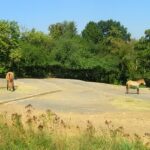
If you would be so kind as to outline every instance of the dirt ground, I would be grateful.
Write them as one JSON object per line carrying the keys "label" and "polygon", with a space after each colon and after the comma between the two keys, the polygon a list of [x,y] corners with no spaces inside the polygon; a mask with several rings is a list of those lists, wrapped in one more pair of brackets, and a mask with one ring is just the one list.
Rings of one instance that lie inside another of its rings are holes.
{"label": "dirt ground", "polygon": [[[126,132],[134,134],[135,133],[142,135],[142,136],[146,133],[150,133],[150,92],[149,88],[140,88],[140,95],[134,94],[137,92],[134,89],[130,90],[130,94],[125,94],[125,87],[123,86],[112,85],[100,83],[88,82],[78,80],[64,79],[50,79],[19,79],[15,81],[16,88],[15,92],[6,91],[5,87],[5,83],[4,78],[0,80],[3,88],[0,89],[1,93],[0,102],[4,102],[11,101],[8,103],[0,105],[0,111],[3,112],[12,113],[16,112],[24,114],[26,109],[24,107],[28,104],[32,104],[36,112],[41,112],[50,109],[55,112],[69,124],[76,126],[86,126],[86,121],[90,120],[96,128],[101,128],[105,127],[105,122],[106,120],[110,121],[111,119],[113,125],[117,127],[122,126],[124,127]],[[34,96],[30,98],[24,99],[25,97],[38,94],[39,93],[48,92],[51,91],[56,91],[56,92],[39,96]],[[19,100],[13,102],[13,100],[20,98]]]}

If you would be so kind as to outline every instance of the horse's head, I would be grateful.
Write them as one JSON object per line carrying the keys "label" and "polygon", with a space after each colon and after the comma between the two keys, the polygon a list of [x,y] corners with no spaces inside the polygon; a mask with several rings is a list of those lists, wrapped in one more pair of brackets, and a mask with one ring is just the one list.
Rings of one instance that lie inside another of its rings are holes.
{"label": "horse's head", "polygon": [[140,82],[141,84],[146,85],[146,83],[144,79],[141,79]]}

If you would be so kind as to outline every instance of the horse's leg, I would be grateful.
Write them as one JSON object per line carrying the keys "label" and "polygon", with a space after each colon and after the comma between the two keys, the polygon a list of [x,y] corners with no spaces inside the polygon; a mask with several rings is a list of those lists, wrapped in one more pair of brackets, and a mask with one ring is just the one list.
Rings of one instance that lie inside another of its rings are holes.
{"label": "horse's leg", "polygon": [[12,82],[12,87],[13,91],[15,91],[14,82],[13,80]]}
{"label": "horse's leg", "polygon": [[8,89],[8,84],[9,84],[7,79],[7,91]]}
{"label": "horse's leg", "polygon": [[10,91],[12,91],[12,81],[10,81]]}
{"label": "horse's leg", "polygon": [[139,94],[139,86],[137,89],[137,94]]}
{"label": "horse's leg", "polygon": [[14,90],[13,89],[13,84],[11,80],[10,82],[10,91]]}
{"label": "horse's leg", "polygon": [[126,94],[128,94],[128,89],[129,89],[128,85],[126,85]]}
{"label": "horse's leg", "polygon": [[11,81],[9,81],[9,87],[8,87],[11,92]]}

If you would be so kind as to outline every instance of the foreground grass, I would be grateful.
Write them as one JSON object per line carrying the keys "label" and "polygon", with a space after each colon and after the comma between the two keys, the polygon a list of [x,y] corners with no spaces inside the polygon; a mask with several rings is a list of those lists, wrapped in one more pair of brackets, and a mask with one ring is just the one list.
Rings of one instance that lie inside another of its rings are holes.
{"label": "foreground grass", "polygon": [[1,114],[0,119],[0,150],[149,150],[148,143],[144,144],[142,140],[136,133],[132,139],[129,134],[124,133],[123,127],[114,128],[110,120],[105,122],[107,130],[103,130],[97,131],[89,120],[87,121],[87,125],[85,129],[81,129],[78,125],[75,129],[66,124],[63,120],[49,110],[44,114],[38,116],[32,115],[32,106],[28,105],[26,108],[27,112],[24,120],[22,115],[16,114],[12,114],[9,120],[6,114]]}

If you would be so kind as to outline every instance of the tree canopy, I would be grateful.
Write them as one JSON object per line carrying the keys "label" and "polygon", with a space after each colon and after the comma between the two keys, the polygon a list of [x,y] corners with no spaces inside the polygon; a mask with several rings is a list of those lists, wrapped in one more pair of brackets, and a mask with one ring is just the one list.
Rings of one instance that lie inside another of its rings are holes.
{"label": "tree canopy", "polygon": [[132,39],[131,34],[127,30],[119,21],[110,20],[95,22],[91,21],[87,23],[81,34],[78,34],[76,24],[72,21],[66,21],[59,23],[49,25],[47,34],[43,32],[39,31],[35,29],[27,30],[21,32],[20,28],[17,22],[13,21],[0,20],[0,75],[2,76],[9,70],[13,70],[18,77],[45,77],[50,76],[70,78],[76,78],[85,80],[102,82],[119,84],[123,84],[129,79],[145,78],[150,85],[150,29],[145,29],[145,35],[138,40]]}

